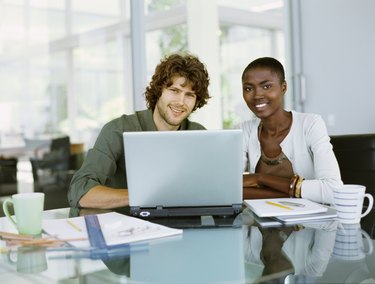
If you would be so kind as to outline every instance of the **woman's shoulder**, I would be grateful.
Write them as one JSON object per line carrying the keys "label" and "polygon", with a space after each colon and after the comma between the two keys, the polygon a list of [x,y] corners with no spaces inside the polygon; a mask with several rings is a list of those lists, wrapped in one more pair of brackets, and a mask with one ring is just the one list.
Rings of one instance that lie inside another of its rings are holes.
{"label": "woman's shoulder", "polygon": [[256,117],[249,119],[242,122],[241,121],[240,128],[246,130],[244,129],[250,130],[254,128],[255,126],[256,130],[260,122],[260,119]]}
{"label": "woman's shoulder", "polygon": [[323,133],[327,133],[327,129],[326,124],[322,116],[318,114],[314,113],[310,113],[292,112],[293,114],[293,126],[294,130],[299,131],[297,130],[302,131],[306,133],[313,134],[321,135]]}
{"label": "woman's shoulder", "polygon": [[321,121],[323,120],[321,115],[314,113],[305,113],[294,111],[292,111],[293,119],[296,123],[307,124],[311,124],[317,121]]}

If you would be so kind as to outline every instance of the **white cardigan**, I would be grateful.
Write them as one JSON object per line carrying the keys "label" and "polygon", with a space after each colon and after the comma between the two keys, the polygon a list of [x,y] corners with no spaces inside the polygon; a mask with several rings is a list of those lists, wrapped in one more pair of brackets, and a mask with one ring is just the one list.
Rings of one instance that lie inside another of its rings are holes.
{"label": "white cardigan", "polygon": [[[339,166],[333,151],[324,121],[319,115],[303,113],[292,111],[292,124],[289,132],[280,145],[284,154],[288,157],[292,165],[294,173],[306,179],[302,182],[301,193],[302,197],[317,202],[333,204],[333,190],[340,188],[342,184]],[[260,122],[260,118],[253,118],[242,123],[244,153],[243,157],[244,169],[251,173],[255,173],[255,169],[260,157],[261,150],[258,138],[258,127]]]}

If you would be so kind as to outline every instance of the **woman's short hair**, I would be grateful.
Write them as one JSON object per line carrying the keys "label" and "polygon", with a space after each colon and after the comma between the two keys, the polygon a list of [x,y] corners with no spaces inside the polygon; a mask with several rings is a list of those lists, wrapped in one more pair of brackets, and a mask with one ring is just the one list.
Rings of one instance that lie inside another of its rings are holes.
{"label": "woman's short hair", "polygon": [[146,88],[145,95],[147,108],[154,110],[158,100],[162,93],[162,88],[171,86],[173,83],[172,78],[175,76],[180,76],[185,78],[190,84],[197,97],[196,104],[193,111],[205,105],[210,97],[209,95],[208,88],[210,79],[205,66],[197,57],[188,53],[184,53],[182,54],[173,54],[162,59],[156,67],[155,72],[149,84]]}
{"label": "woman's short hair", "polygon": [[272,72],[276,73],[279,79],[281,85],[285,80],[285,73],[283,65],[276,59],[271,57],[263,57],[256,59],[249,64],[247,66],[244,70],[242,75],[242,79],[243,81],[245,75],[249,70],[257,68],[266,68],[270,70]]}

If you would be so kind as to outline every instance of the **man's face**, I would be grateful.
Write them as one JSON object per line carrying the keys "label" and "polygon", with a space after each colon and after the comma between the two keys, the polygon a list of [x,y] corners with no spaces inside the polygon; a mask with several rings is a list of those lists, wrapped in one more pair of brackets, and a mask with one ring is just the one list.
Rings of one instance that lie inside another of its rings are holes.
{"label": "man's face", "polygon": [[177,130],[184,119],[186,119],[192,112],[196,103],[197,96],[192,89],[190,84],[186,80],[184,77],[176,76],[172,78],[172,85],[168,87],[164,87],[161,95],[157,103],[153,114],[153,118],[156,126],[158,130]]}

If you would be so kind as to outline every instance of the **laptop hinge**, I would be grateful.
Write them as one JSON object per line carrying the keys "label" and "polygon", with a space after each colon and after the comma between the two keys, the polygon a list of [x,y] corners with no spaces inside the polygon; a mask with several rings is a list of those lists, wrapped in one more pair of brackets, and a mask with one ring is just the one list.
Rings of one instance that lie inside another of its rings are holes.
{"label": "laptop hinge", "polygon": [[242,206],[243,208],[242,204],[232,204],[232,208],[233,208],[235,214],[239,214],[242,210]]}

